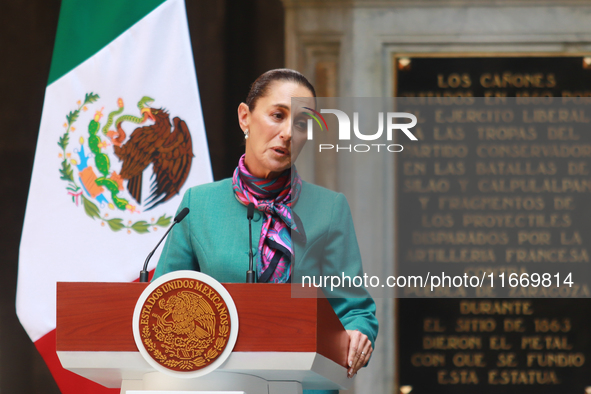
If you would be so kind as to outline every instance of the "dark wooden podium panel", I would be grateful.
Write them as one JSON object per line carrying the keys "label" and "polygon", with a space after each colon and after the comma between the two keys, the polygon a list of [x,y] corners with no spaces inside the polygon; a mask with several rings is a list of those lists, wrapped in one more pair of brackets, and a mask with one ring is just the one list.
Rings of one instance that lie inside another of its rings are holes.
{"label": "dark wooden podium panel", "polygon": [[[349,337],[326,298],[291,298],[291,284],[224,284],[236,304],[239,317],[239,332],[234,352],[316,352],[345,367],[346,363]],[[58,282],[57,287],[57,351],[138,351],[132,332],[132,316],[138,298],[148,283],[102,283]],[[310,297],[315,297],[317,289],[311,289]]]}

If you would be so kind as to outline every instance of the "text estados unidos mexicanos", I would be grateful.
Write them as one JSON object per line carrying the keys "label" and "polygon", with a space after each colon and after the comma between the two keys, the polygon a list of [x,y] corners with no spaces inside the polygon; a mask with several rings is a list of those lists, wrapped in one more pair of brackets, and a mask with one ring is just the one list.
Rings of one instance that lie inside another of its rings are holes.
{"label": "text estados unidos mexicanos", "polygon": [[313,287],[326,288],[330,287],[331,291],[341,288],[352,287],[358,288],[362,287],[371,288],[385,287],[414,288],[430,288],[431,293],[440,287],[457,288],[480,288],[484,286],[497,287],[549,287],[553,286],[560,287],[572,287],[574,283],[572,277],[572,272],[565,275],[545,273],[515,273],[507,274],[503,272],[497,274],[484,272],[479,276],[466,274],[453,276],[447,275],[443,272],[439,275],[432,275],[428,272],[425,277],[418,275],[412,275],[388,276],[384,285],[378,276],[369,276],[365,273],[361,276],[350,276],[343,273],[341,275],[307,276],[302,276],[302,287]]}

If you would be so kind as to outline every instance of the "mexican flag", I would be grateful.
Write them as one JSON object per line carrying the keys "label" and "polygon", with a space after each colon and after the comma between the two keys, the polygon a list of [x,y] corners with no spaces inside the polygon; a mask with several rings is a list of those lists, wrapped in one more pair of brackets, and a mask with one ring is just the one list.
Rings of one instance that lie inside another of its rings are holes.
{"label": "mexican flag", "polygon": [[[16,306],[19,319],[47,363],[63,393],[118,393],[119,389],[108,389],[63,369],[57,358],[55,344],[56,312],[56,281],[130,282],[137,279],[145,258],[171,223],[186,188],[212,180],[212,175],[183,0],[104,0],[98,1],[62,0],[57,34],[43,110],[20,248],[17,296]],[[149,269],[154,269],[159,253],[152,258]]]}

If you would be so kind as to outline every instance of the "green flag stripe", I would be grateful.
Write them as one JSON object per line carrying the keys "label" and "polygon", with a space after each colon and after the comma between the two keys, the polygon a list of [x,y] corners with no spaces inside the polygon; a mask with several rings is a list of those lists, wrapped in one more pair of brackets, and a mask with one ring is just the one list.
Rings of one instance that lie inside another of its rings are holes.
{"label": "green flag stripe", "polygon": [[166,0],[102,0],[98,1],[76,0],[62,0],[54,49],[49,76],[48,85],[61,77],[92,56],[133,25],[148,14]]}

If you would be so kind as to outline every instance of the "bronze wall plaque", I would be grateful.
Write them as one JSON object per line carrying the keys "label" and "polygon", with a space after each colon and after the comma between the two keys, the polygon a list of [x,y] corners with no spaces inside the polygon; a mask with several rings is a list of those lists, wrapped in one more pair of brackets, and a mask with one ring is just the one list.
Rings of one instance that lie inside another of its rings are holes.
{"label": "bronze wall plaque", "polygon": [[[569,149],[581,152],[591,145],[591,111],[570,113],[564,124],[553,122],[550,110],[529,125],[504,127],[490,118],[475,122],[449,117],[439,125],[419,126],[422,143],[429,144],[430,154],[411,149],[396,156],[396,262],[409,261],[461,265],[463,272],[469,269],[480,272],[487,269],[497,275],[520,274],[525,264],[530,275],[538,261],[589,264],[591,204],[591,159],[589,154],[553,154],[551,150]],[[471,293],[453,292],[430,298],[401,298],[397,300],[398,348],[398,382],[405,393],[583,393],[591,384],[591,302],[588,283],[579,283],[578,287],[536,288],[535,299],[523,288],[506,296],[511,298],[471,298]],[[394,58],[395,97],[487,97],[493,99],[514,98],[543,102],[546,97],[591,97],[591,57],[587,55],[545,55],[523,56],[500,54],[495,56],[433,56],[399,55]],[[444,149],[451,151],[466,150],[462,154],[445,156]],[[440,188],[442,179],[448,181],[448,188]]]}

